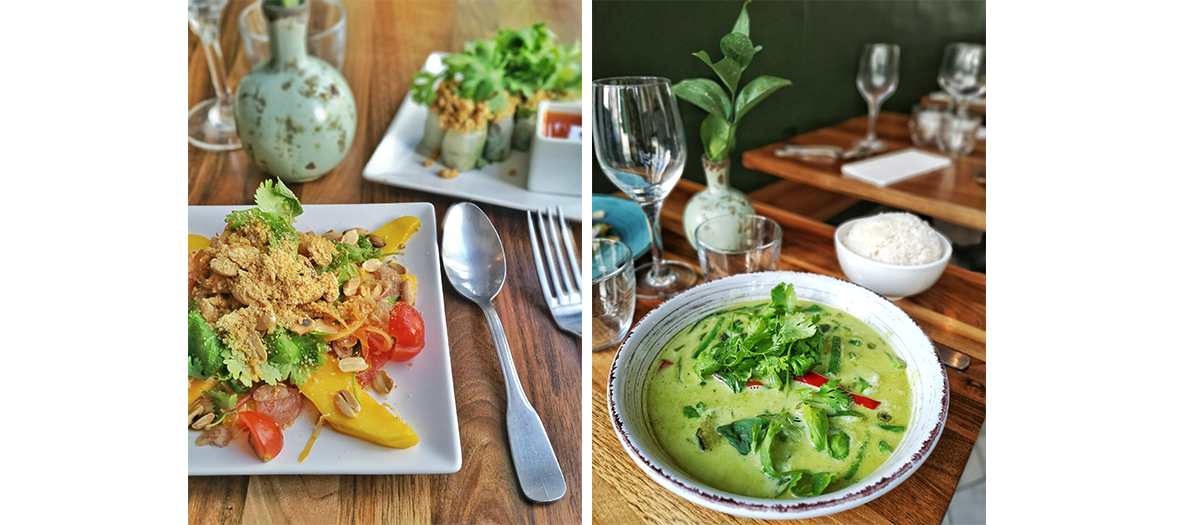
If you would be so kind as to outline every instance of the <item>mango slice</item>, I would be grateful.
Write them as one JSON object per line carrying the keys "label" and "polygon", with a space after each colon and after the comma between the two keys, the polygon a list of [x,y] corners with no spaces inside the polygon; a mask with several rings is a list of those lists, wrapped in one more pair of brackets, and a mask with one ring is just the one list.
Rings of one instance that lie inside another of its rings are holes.
{"label": "mango slice", "polygon": [[217,385],[217,380],[212,379],[206,380],[202,380],[194,378],[189,388],[188,397],[188,406],[191,406],[202,394],[206,390],[211,390]]}
{"label": "mango slice", "polygon": [[196,250],[207,248],[210,244],[210,239],[196,234],[188,234],[188,248],[190,252]]}
{"label": "mango slice", "polygon": [[420,221],[417,217],[411,216],[402,216],[386,224],[371,233],[386,240],[386,244],[382,249],[383,253],[388,254],[397,251],[399,246],[407,241],[420,228]]}
{"label": "mango slice", "polygon": [[380,445],[395,448],[406,448],[416,445],[419,440],[418,435],[405,423],[357,386],[355,392],[362,408],[356,418],[348,418],[341,413],[334,400],[335,392],[344,389],[352,391],[354,384],[353,374],[340,371],[337,358],[329,357],[326,363],[311,375],[310,379],[298,388],[304,395],[313,402],[319,411],[327,416],[326,420],[339,432]]}

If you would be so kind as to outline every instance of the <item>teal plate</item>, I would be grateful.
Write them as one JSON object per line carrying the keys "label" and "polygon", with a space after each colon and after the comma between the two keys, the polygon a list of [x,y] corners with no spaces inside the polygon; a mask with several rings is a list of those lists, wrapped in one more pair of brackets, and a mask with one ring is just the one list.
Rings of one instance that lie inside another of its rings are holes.
{"label": "teal plate", "polygon": [[609,224],[613,230],[612,234],[618,236],[631,251],[634,260],[638,259],[649,251],[651,246],[651,238],[645,217],[638,204],[631,200],[614,196],[601,194],[592,194],[592,200],[593,216],[597,216],[601,210],[605,215],[600,219],[596,218],[592,219],[594,224],[603,223]]}

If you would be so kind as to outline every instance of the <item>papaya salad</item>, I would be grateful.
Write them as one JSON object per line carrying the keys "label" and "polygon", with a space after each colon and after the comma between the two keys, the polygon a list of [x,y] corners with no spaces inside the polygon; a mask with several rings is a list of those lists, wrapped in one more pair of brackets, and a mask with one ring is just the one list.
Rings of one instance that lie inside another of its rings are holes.
{"label": "papaya salad", "polygon": [[261,461],[270,461],[284,449],[283,432],[301,417],[307,399],[318,412],[315,427],[298,460],[306,459],[325,422],[338,432],[391,448],[407,448],[418,444],[418,435],[394,412],[376,401],[368,392],[388,394],[395,385],[383,369],[389,361],[409,361],[425,348],[423,319],[415,308],[417,280],[395,259],[419,225],[417,217],[403,216],[370,233],[360,227],[318,234],[296,231],[294,221],[303,211],[297,197],[281,182],[265,181],[254,194],[257,207],[229,213],[223,233],[210,239],[190,235],[188,286],[189,429],[199,433],[195,445],[225,447],[235,439],[245,437]]}

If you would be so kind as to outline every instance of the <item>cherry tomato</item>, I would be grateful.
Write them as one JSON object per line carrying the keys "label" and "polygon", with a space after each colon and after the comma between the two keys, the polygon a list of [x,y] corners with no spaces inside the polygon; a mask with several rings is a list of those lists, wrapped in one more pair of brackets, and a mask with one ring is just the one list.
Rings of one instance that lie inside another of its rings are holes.
{"label": "cherry tomato", "polygon": [[395,340],[392,355],[390,356],[393,361],[402,362],[414,358],[424,347],[424,323],[420,314],[412,306],[399,301],[394,307],[391,314],[389,325],[389,333]]}
{"label": "cherry tomato", "polygon": [[267,462],[279,454],[283,446],[283,435],[279,427],[271,417],[263,413],[251,411],[243,411],[238,413],[239,425],[243,427],[248,431],[250,443],[258,456],[263,462]]}
{"label": "cherry tomato", "polygon": [[[379,352],[371,351],[368,356],[369,368],[362,372],[357,373],[356,377],[358,381],[362,386],[367,387],[370,385],[377,372],[381,370],[390,359],[392,352],[387,350]],[[372,338],[369,343],[372,344]]]}

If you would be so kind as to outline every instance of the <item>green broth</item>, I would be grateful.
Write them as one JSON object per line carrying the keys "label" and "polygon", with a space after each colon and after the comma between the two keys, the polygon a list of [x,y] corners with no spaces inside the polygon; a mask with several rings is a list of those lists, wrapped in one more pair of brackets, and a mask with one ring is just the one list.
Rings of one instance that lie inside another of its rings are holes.
{"label": "green broth", "polygon": [[[744,454],[716,433],[716,427],[744,419],[767,414],[785,414],[797,418],[803,400],[800,391],[818,389],[791,379],[781,390],[767,387],[746,388],[737,394],[715,377],[699,378],[692,369],[700,348],[721,344],[727,338],[750,331],[753,318],[761,313],[767,303],[752,302],[718,312],[683,329],[662,350],[647,378],[647,408],[652,427],[663,448],[682,470],[701,483],[732,493],[762,498],[787,497],[779,480],[764,474],[757,449]],[[849,392],[881,402],[874,411],[854,404],[847,410],[864,417],[830,415],[838,412],[827,407],[829,436],[844,431],[849,439],[847,456],[837,460],[826,451],[817,451],[809,439],[806,426],[791,426],[773,442],[770,456],[777,471],[827,472],[834,476],[825,493],[855,484],[881,465],[896,448],[903,435],[897,427],[908,428],[910,417],[910,390],[903,364],[883,338],[863,322],[846,313],[827,306],[813,312],[807,309],[810,303],[799,301],[795,310],[820,316],[815,323],[824,333],[823,351],[810,371],[826,376],[834,364],[838,371],[833,378]],[[833,339],[839,337],[839,359],[832,359]]]}

